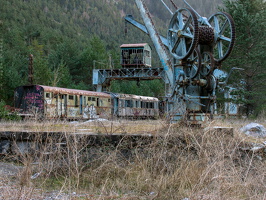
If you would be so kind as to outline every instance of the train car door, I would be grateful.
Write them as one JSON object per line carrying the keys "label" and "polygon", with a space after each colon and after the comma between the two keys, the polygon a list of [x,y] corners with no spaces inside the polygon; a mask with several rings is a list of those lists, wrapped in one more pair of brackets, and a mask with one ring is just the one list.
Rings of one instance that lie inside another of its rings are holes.
{"label": "train car door", "polygon": [[79,107],[80,113],[82,116],[83,110],[83,97],[84,96],[80,95],[80,102]]}
{"label": "train car door", "polygon": [[55,107],[56,105],[55,112],[55,117],[59,117],[61,113],[60,107],[59,94],[55,94],[54,96],[55,100]]}
{"label": "train car door", "polygon": [[67,117],[67,95],[65,94],[63,95],[62,96],[62,115],[63,117]]}
{"label": "train car door", "polygon": [[118,116],[119,114],[118,108],[119,106],[118,98],[116,96],[112,96],[112,106],[113,104],[112,113],[111,114],[115,116]]}

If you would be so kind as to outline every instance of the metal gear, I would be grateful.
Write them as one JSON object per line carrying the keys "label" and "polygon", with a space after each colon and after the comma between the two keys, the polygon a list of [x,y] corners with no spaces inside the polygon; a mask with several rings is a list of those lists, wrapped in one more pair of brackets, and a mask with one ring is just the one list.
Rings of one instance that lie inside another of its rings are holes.
{"label": "metal gear", "polygon": [[214,38],[213,51],[212,51],[215,61],[220,62],[221,62],[227,58],[231,52],[233,48],[235,41],[235,26],[234,22],[232,18],[228,13],[223,12],[219,12],[209,17],[208,21],[214,29]]}
{"label": "metal gear", "polygon": [[192,9],[186,8],[181,8],[183,9],[178,9],[173,16],[170,22],[168,30],[168,39],[169,49],[174,58],[182,60],[188,58],[192,53],[196,47],[198,43],[199,36],[198,23],[197,18],[195,13]]}
{"label": "metal gear", "polygon": [[204,77],[206,77],[212,73],[215,67],[215,62],[213,56],[210,52],[203,52],[202,57],[202,63],[200,71],[200,74]]}

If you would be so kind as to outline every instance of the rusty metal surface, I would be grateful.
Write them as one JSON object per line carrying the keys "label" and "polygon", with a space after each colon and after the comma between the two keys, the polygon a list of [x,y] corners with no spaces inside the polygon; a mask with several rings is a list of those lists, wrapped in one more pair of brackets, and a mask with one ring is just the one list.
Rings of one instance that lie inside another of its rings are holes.
{"label": "rusty metal surface", "polygon": [[116,96],[121,99],[122,98],[126,99],[137,100],[150,101],[159,102],[159,99],[155,97],[142,96],[138,95],[130,94],[122,94],[116,93]]}
{"label": "rusty metal surface", "polygon": [[173,72],[173,67],[170,59],[163,43],[155,27],[154,23],[152,19],[149,11],[143,0],[135,0],[136,4],[139,10],[143,20],[148,32],[157,52],[161,62],[167,75],[169,83],[173,86],[174,85]]}
{"label": "rusty metal surface", "polygon": [[79,95],[92,96],[96,96],[110,98],[111,96],[109,94],[101,92],[87,91],[85,90],[71,89],[56,87],[54,87],[41,85],[39,86],[43,87],[44,91],[47,92],[53,92],[55,94],[68,94]]}
{"label": "rusty metal surface", "polygon": [[137,43],[135,44],[123,44],[119,47],[122,48],[135,47],[143,47],[149,44],[145,43]]}

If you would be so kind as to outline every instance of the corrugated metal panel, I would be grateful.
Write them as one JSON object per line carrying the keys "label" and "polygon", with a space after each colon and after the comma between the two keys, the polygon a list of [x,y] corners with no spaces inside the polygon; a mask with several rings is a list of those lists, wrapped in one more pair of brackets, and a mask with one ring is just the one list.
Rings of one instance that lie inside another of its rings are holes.
{"label": "corrugated metal panel", "polygon": [[43,87],[45,92],[50,92],[64,94],[81,95],[92,96],[96,96],[110,98],[111,96],[109,94],[101,92],[87,91],[85,90],[71,89],[56,87],[54,87],[41,85],[39,86]]}

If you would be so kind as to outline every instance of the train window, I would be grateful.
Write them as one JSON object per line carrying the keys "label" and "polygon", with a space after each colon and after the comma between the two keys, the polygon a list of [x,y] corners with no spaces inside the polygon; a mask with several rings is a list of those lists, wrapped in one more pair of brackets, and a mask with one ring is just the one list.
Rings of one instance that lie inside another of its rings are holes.
{"label": "train window", "polygon": [[100,106],[99,103],[99,98],[97,98],[96,106]]}
{"label": "train window", "polygon": [[84,95],[83,99],[83,103],[85,106],[87,102],[86,101],[86,97]]}
{"label": "train window", "polygon": [[46,98],[50,98],[50,93],[47,93],[45,94]]}
{"label": "train window", "polygon": [[78,107],[78,97],[79,96],[75,95],[75,107]]}
{"label": "train window", "polygon": [[140,101],[136,101],[136,108],[140,108]]}
{"label": "train window", "polygon": [[125,100],[125,107],[129,107],[129,100]]}
{"label": "train window", "polygon": [[108,102],[111,102],[111,99],[108,99]]}
{"label": "train window", "polygon": [[103,100],[99,98],[97,98],[97,100],[96,105],[99,106],[103,106]]}
{"label": "train window", "polygon": [[124,100],[120,100],[120,104],[119,102],[120,106],[120,107],[124,107]]}
{"label": "train window", "polygon": [[73,100],[74,98],[74,96],[73,95],[69,95],[69,100]]}
{"label": "train window", "polygon": [[95,97],[92,97],[91,101],[96,101]]}
{"label": "train window", "polygon": [[132,101],[130,100],[126,100],[125,103],[125,107],[132,107]]}
{"label": "train window", "polygon": [[53,97],[56,98],[59,96],[56,94],[55,93]]}
{"label": "train window", "polygon": [[99,98],[97,98],[97,100],[96,105],[99,106],[103,106],[103,100]]}
{"label": "train window", "polygon": [[136,106],[136,101],[132,100],[132,107],[135,108]]}

